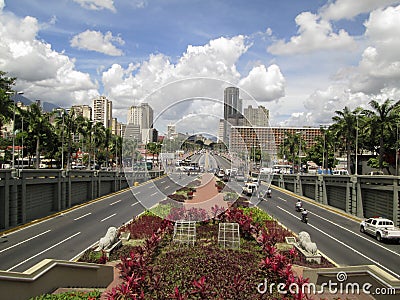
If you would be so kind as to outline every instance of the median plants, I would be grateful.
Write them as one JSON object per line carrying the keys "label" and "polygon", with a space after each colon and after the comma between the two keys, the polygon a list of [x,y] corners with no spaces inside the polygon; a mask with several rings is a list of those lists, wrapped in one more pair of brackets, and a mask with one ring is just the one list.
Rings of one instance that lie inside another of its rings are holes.
{"label": "median plants", "polygon": [[[108,299],[261,299],[272,299],[281,298],[279,293],[274,289],[271,294],[261,294],[256,287],[266,279],[277,284],[281,283],[287,286],[291,283],[305,284],[307,280],[297,276],[292,269],[292,264],[299,256],[294,249],[284,252],[278,250],[275,244],[291,233],[285,229],[278,230],[279,224],[272,221],[268,215],[256,208],[232,208],[226,211],[214,207],[213,220],[196,223],[196,242],[194,246],[184,246],[172,242],[173,230],[173,221],[159,220],[160,227],[150,235],[146,234],[143,243],[121,258],[121,263],[117,265],[120,270],[123,283],[109,291],[107,295]],[[241,234],[240,249],[225,249],[218,246],[218,222],[234,222],[239,224]],[[166,220],[178,220],[205,214],[199,210],[191,210],[187,211],[183,208],[171,208],[170,213]],[[147,218],[138,218],[133,226],[125,226],[131,230],[141,230],[142,226],[137,225],[141,220],[155,227],[156,223]],[[297,295],[288,293],[285,299],[303,299],[304,295]]]}

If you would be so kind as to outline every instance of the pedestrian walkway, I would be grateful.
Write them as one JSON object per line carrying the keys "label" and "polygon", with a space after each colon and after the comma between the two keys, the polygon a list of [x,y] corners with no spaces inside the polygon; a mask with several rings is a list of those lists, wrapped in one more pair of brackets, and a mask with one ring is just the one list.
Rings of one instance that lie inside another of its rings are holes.
{"label": "pedestrian walkway", "polygon": [[223,200],[223,193],[219,193],[215,186],[216,182],[214,175],[211,173],[204,173],[201,177],[201,184],[196,188],[196,192],[194,194],[193,199],[187,200],[185,201],[184,206],[186,209],[195,208],[204,209],[208,212],[211,212],[211,208],[217,205],[221,208],[222,207],[226,209],[228,208],[228,203]]}

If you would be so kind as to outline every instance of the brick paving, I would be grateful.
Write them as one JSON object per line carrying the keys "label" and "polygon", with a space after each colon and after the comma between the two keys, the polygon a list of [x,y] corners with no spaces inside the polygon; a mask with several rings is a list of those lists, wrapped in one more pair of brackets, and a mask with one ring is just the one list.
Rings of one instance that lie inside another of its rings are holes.
{"label": "brick paving", "polygon": [[205,209],[207,212],[211,212],[211,208],[216,205],[220,207],[228,208],[227,203],[223,199],[223,194],[218,192],[217,188],[215,186],[216,181],[214,175],[210,173],[204,173],[201,177],[201,184],[197,187],[192,199],[185,201],[184,207],[187,209],[193,208],[192,207]]}

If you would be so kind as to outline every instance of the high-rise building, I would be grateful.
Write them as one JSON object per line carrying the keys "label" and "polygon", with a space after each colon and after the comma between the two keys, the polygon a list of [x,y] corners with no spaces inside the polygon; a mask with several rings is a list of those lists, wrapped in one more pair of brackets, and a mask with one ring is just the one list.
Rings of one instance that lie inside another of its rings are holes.
{"label": "high-rise building", "polygon": [[[242,99],[239,98],[239,89],[235,87],[227,87],[224,91],[224,119],[227,120],[231,118],[234,119],[238,119],[242,117]],[[231,125],[238,126],[234,124],[233,124]]]}
{"label": "high-rise building", "polygon": [[250,104],[247,108],[244,108],[244,126],[253,126],[268,127],[269,125],[269,110],[268,110],[263,106],[258,106],[257,108],[253,108]]}
{"label": "high-rise building", "polygon": [[239,88],[235,87],[227,87],[224,91],[224,120],[223,133],[224,131],[223,138],[223,142],[228,145],[229,143],[229,139],[231,126],[243,126],[243,122],[244,118],[242,112],[242,99],[239,98]]}
{"label": "high-rise building", "polygon": [[93,119],[94,123],[100,122],[105,126],[103,127],[110,128],[112,125],[112,101],[108,100],[105,96],[101,96],[93,100]]}
{"label": "high-rise building", "polygon": [[153,128],[153,110],[149,105],[148,103],[141,103],[140,105],[136,106],[134,105],[130,107],[128,113],[128,117],[127,119],[129,124],[139,125],[141,130],[142,129],[146,129]]}
{"label": "high-rise building", "polygon": [[88,105],[74,105],[71,107],[71,111],[73,110],[75,117],[80,116],[81,116],[89,120],[92,120],[92,108]]}
{"label": "high-rise building", "polygon": [[177,137],[176,126],[175,124],[168,124],[167,127],[167,138],[169,139],[173,139]]}
{"label": "high-rise building", "polygon": [[217,138],[217,142],[223,142],[224,138],[224,132],[225,122],[227,122],[223,119],[221,119],[219,120],[218,133]]}

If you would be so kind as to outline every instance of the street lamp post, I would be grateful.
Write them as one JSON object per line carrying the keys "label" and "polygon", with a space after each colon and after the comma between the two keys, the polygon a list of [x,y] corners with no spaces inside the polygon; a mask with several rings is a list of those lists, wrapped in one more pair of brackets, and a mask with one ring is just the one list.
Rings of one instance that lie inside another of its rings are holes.
{"label": "street lamp post", "polygon": [[298,131],[295,133],[299,135],[299,162],[298,169],[298,173],[300,173],[301,167],[301,155],[300,157],[301,153],[301,134],[303,134],[299,131]]}
{"label": "street lamp post", "polygon": [[358,113],[356,116],[356,139],[355,152],[356,150],[355,157],[355,175],[358,175]]}
{"label": "street lamp post", "polygon": [[398,143],[399,129],[399,125],[397,122],[396,126],[397,124],[396,133],[396,150],[395,148],[396,152],[396,171],[395,173],[397,177],[398,175],[398,157],[399,147]]}
{"label": "street lamp post", "polygon": [[[13,98],[13,127],[12,144],[12,169],[15,169],[15,112],[16,108],[15,103],[15,98]],[[6,94],[14,95],[14,96],[18,94],[23,94],[23,92],[21,91],[18,92],[14,91],[6,91]]]}
{"label": "street lamp post", "polygon": [[63,171],[64,167],[64,110],[60,113],[62,113],[62,139],[61,160],[61,168]]}

